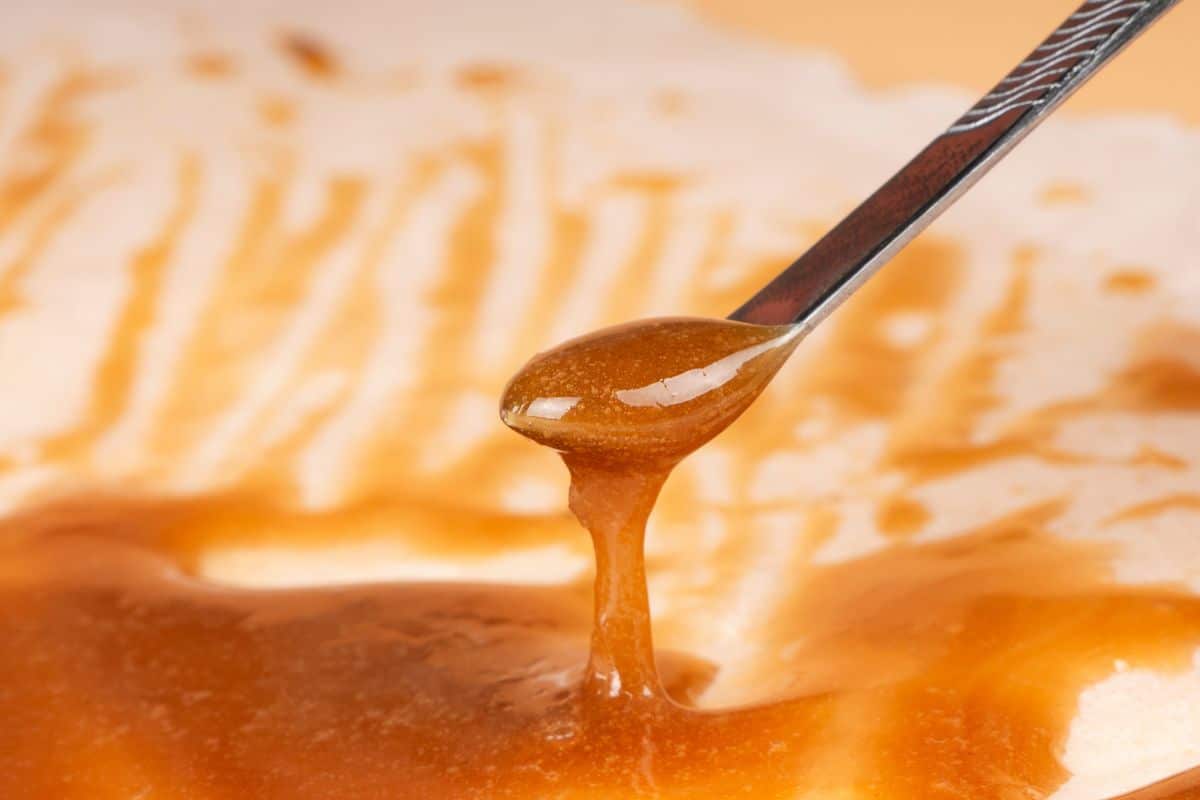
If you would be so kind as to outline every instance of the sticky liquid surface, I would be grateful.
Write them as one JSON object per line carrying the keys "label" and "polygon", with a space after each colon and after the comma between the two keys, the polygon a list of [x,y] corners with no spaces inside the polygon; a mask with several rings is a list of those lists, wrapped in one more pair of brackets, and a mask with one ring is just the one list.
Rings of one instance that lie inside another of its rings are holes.
{"label": "sticky liquid surface", "polygon": [[[510,425],[556,446],[572,470],[571,508],[590,530],[598,553],[594,604],[586,585],[545,588],[462,584],[400,584],[269,591],[220,588],[190,575],[191,558],[246,513],[242,498],[151,503],[98,498],[41,509],[5,523],[0,606],[0,710],[8,722],[0,733],[0,795],[17,798],[126,797],[150,790],[167,797],[572,797],[819,796],[827,790],[910,798],[1044,796],[1067,777],[1056,757],[1080,689],[1105,675],[1116,658],[1133,667],[1183,668],[1200,637],[1200,600],[1166,589],[1128,589],[1111,584],[1106,548],[1058,540],[1044,531],[1059,510],[1042,505],[945,542],[912,545],[797,573],[793,596],[762,629],[776,660],[761,677],[762,701],[736,710],[693,707],[714,676],[713,665],[684,653],[654,652],[641,544],[646,520],[670,466],[736,418],[762,390],[796,343],[787,330],[687,319],[651,321],[596,334],[534,359],[506,391],[501,414]],[[1200,773],[1186,773],[1128,798],[1197,797]],[[654,404],[626,403],[626,390],[662,385]],[[553,418],[529,413],[564,395],[577,401]],[[680,390],[680,374],[703,380],[704,391]],[[287,527],[287,517],[266,511],[259,518]]]}
{"label": "sticky liquid surface", "polygon": [[[657,496],[641,591],[638,534],[663,472],[701,427],[731,416],[770,360],[744,361],[733,384],[689,406],[679,380],[716,362],[671,358],[654,331],[625,331],[647,360],[603,368],[591,386],[647,391],[654,405],[540,406],[545,436],[581,437],[548,421],[604,422],[599,448],[629,447],[618,461],[578,449],[575,507],[601,537],[629,545],[601,555],[607,601],[595,606],[590,543],[566,510],[562,464],[495,422],[496,395],[529,354],[604,323],[675,310],[720,317],[764,283],[911,152],[879,130],[937,130],[970,99],[942,92],[871,96],[829,62],[729,39],[655,7],[580,0],[547,38],[539,3],[460,8],[495,18],[468,37],[446,34],[455,14],[367,2],[350,13],[214,4],[187,20],[128,6],[129,32],[114,47],[111,8],[6,17],[0,55],[0,373],[0,799],[566,797],[1042,798],[1069,784],[1081,751],[1092,778],[1137,767],[1144,739],[1185,750],[1200,629],[1194,589],[1200,406],[1193,183],[1184,169],[1194,134],[1119,120],[1046,126],[1026,170],[996,171],[987,190],[1004,203],[964,203],[940,231],[909,246],[816,333],[740,421],[679,466]],[[1121,679],[1175,688],[1142,704],[1095,710]],[[686,351],[720,360],[741,351],[721,327],[693,330]],[[1194,771],[1133,794],[1141,800],[1197,797]],[[1189,765],[1184,760],[1098,793],[1111,796]],[[528,398],[576,396],[557,377]],[[1137,168],[1097,171],[1097,156]],[[752,348],[777,337],[740,332]]]}

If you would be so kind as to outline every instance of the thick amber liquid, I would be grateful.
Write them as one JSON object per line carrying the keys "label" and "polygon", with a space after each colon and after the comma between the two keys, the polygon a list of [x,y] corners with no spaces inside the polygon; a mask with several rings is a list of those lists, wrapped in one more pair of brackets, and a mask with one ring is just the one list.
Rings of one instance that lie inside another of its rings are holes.
{"label": "thick amber liquid", "polygon": [[[1045,796],[1066,777],[1056,757],[1080,691],[1122,659],[1131,666],[1182,667],[1200,639],[1200,600],[1168,589],[1130,589],[1111,584],[1105,549],[1056,539],[1043,531],[1059,510],[1046,504],[945,542],[897,546],[878,554],[797,573],[793,599],[763,624],[764,640],[779,655],[762,680],[763,703],[739,709],[697,711],[691,704],[713,676],[710,664],[652,648],[640,542],[646,518],[669,466],[738,415],[758,394],[795,343],[784,331],[675,319],[622,330],[573,344],[568,361],[540,356],[511,387],[503,412],[510,424],[564,450],[573,477],[571,506],[591,530],[597,549],[595,620],[589,625],[586,587],[534,588],[436,584],[265,591],[218,588],[189,574],[194,555],[246,520],[241,498],[151,503],[96,498],[41,509],[5,523],[0,571],[0,714],[0,797],[41,799],[155,796],[201,798],[870,796],[900,798]],[[694,395],[680,388],[625,413],[605,400],[605,388],[651,385],[642,369],[662,379],[691,374],[709,388]],[[1200,797],[1200,771],[1128,795],[1143,799]],[[581,399],[557,418],[527,419],[531,401],[569,392]],[[302,530],[312,522],[261,510],[257,523]],[[746,350],[733,369],[709,371],[708,366]]]}
{"label": "thick amber liquid", "polygon": [[[597,540],[598,583],[539,588],[441,583],[268,590],[228,588],[200,577],[200,557],[231,542],[280,543],[295,549],[368,531],[452,555],[557,540],[569,532],[556,515],[498,512],[494,501],[528,448],[497,425],[446,472],[420,466],[459,421],[452,412],[468,389],[491,397],[511,363],[478,357],[472,337],[489,295],[479,273],[499,246],[506,176],[520,167],[500,125],[494,133],[416,161],[384,216],[370,225],[360,263],[293,372],[242,414],[239,403],[311,301],[326,256],[348,241],[385,172],[314,177],[286,158],[238,185],[249,201],[210,254],[219,267],[164,382],[162,404],[142,419],[146,458],[131,475],[155,491],[181,472],[232,474],[254,494],[171,501],[91,495],[30,508],[0,524],[0,798],[22,800],[165,798],[788,797],[1041,798],[1068,777],[1059,760],[1081,689],[1112,674],[1116,661],[1130,668],[1185,669],[1200,640],[1200,600],[1171,587],[1131,588],[1114,582],[1107,548],[1050,535],[1064,510],[1045,501],[941,542],[915,539],[935,513],[914,497],[922,485],[1012,458],[1073,467],[1094,458],[1059,446],[1053,433],[1088,412],[1150,419],[1200,411],[1195,330],[1164,326],[1108,385],[1017,415],[1018,424],[991,431],[977,423],[1001,403],[999,374],[1029,317],[1031,253],[1019,251],[1011,289],[978,329],[942,322],[959,280],[954,247],[926,240],[908,249],[828,323],[828,339],[792,385],[787,415],[774,408],[741,426],[728,473],[730,540],[701,558],[736,563],[744,516],[767,513],[745,488],[748,469],[793,440],[783,433],[825,405],[837,445],[850,422],[887,420],[888,444],[875,468],[901,477],[876,504],[875,529],[894,540],[888,550],[824,566],[807,558],[838,521],[819,503],[797,525],[784,602],[767,604],[728,660],[756,665],[754,705],[717,711],[695,707],[716,673],[710,662],[653,647],[641,549],[642,526],[669,467],[752,400],[779,363],[763,351],[697,402],[580,406],[586,431],[535,423],[523,429],[572,454],[573,506]],[[103,445],[134,407],[157,325],[174,313],[159,297],[202,213],[228,196],[209,153],[178,154],[162,226],[128,259],[127,280],[78,417],[44,435],[28,453],[0,455],[0,464],[66,469],[86,485],[106,485],[116,462]],[[32,221],[0,280],[0,317],[18,316],[32,303],[29,281],[54,238],[80,236],[69,224],[80,208],[111,201],[98,190],[126,178],[124,167],[55,193],[98,136],[79,109],[115,89],[122,77],[72,72],[50,87],[23,137],[25,151],[0,178],[1,229]],[[653,386],[780,337],[778,331],[697,322],[684,335],[655,324],[590,341],[593,384],[669,398]],[[600,197],[634,202],[648,217],[613,281],[621,290],[585,298],[607,320],[646,303],[685,178],[637,170],[610,176]],[[801,241],[771,259],[737,244],[742,212],[733,200],[710,216],[692,282],[667,305],[720,314],[771,276]],[[546,208],[550,235],[544,273],[510,338],[511,350],[532,350],[557,323],[565,290],[581,280],[589,240],[609,236],[602,215],[555,201]],[[391,339],[411,321],[393,286],[411,265],[390,250],[399,229],[446,206],[445,255],[412,303],[437,313],[411,353]],[[348,484],[329,511],[296,512],[294,465],[324,440],[353,442],[335,475]],[[319,376],[341,371],[367,377],[298,415],[274,437],[250,435]],[[338,59],[301,35],[278,40],[296,71],[324,84],[343,72]],[[1114,522],[1200,506],[1200,494],[1175,491],[1120,510]],[[1106,275],[1106,291],[1124,298],[1154,292],[1154,276],[1127,265]],[[204,85],[238,81],[239,61],[211,54],[186,63]],[[505,69],[483,64],[455,76],[462,90],[488,97],[508,81]],[[1200,773],[1188,773],[1128,796],[1143,800],[1200,797]],[[265,122],[284,130],[307,110],[303,101],[260,97]],[[1179,472],[1189,459],[1147,444],[1129,463],[1149,471]],[[886,322],[908,315],[932,319],[927,338],[906,345],[886,335]],[[946,372],[929,370],[930,342],[961,334],[965,345]],[[529,398],[566,397],[559,369],[527,373]],[[297,229],[286,210],[308,180],[319,190],[316,214]],[[394,360],[409,357],[416,377],[400,404],[388,390]],[[659,513],[697,502],[701,492],[681,488]],[[561,170],[557,144],[536,161],[548,176]],[[243,422],[210,450],[231,408]],[[614,341],[638,359],[605,363]],[[69,306],[53,330],[74,331]],[[479,192],[463,189],[462,174],[478,177]],[[1161,303],[1146,318],[1169,318]],[[731,264],[737,280],[716,279]]]}
{"label": "thick amber liquid", "polygon": [[643,553],[646,523],[660,490],[673,466],[739,416],[762,390],[796,345],[798,330],[700,319],[663,319],[620,326],[578,339],[533,359],[508,385],[501,403],[501,417],[517,431],[561,452],[571,474],[570,508],[592,535],[596,559],[595,608],[592,652],[588,674],[589,692],[599,698],[662,698],[655,672]]}

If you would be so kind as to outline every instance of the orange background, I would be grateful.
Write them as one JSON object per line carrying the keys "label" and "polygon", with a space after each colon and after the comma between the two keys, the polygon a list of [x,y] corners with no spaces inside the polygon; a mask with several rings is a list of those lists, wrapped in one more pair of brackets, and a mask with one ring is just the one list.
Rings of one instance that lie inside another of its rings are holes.
{"label": "orange background", "polygon": [[[868,85],[883,86],[930,80],[972,87],[982,92],[997,81],[1080,4],[1080,0],[1003,0],[997,3],[974,0],[704,0],[666,0],[681,3],[726,26],[779,42],[836,50]],[[1200,125],[1200,0],[1184,0],[1071,99],[1068,108],[1078,111],[1130,110],[1168,112]]]}

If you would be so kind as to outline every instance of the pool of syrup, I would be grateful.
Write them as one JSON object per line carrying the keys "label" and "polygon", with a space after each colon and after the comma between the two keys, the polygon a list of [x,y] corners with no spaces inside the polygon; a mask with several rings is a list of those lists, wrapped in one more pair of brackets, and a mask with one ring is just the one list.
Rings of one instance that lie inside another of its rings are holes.
{"label": "pool of syrup", "polygon": [[[91,497],[56,502],[9,518],[0,540],[0,798],[71,798],[782,797],[999,798],[1047,796],[1068,777],[1058,758],[1081,690],[1110,674],[1116,659],[1133,668],[1185,669],[1200,641],[1200,599],[1169,587],[1132,588],[1113,583],[1108,547],[1057,538],[1047,531],[1062,509],[1045,502],[945,541],[909,543],[832,565],[798,567],[788,601],[761,624],[763,645],[777,654],[760,677],[760,699],[737,709],[698,708],[716,667],[700,658],[653,648],[642,544],[646,520],[670,468],[744,412],[797,344],[790,330],[699,319],[663,319],[602,331],[532,359],[507,389],[500,414],[512,428],[561,452],[572,476],[570,507],[591,533],[596,552],[595,584],[552,587],[400,583],[275,590],[222,587],[196,576],[196,555],[228,536],[229,520],[246,514],[247,498],[211,497],[185,500]],[[252,518],[284,541],[326,524],[312,515],[259,506]],[[1200,770],[1125,795],[1140,800],[1200,797]],[[908,456],[912,471],[945,469],[946,448]],[[511,523],[476,518],[471,536],[505,535]]]}

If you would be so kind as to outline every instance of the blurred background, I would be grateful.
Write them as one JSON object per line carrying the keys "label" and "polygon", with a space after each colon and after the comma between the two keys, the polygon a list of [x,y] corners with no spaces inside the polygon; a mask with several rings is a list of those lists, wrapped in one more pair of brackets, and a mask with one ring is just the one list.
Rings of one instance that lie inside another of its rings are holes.
{"label": "blurred background", "polygon": [[[882,87],[932,80],[961,85],[982,92],[1000,78],[1020,57],[1080,4],[1074,0],[1006,0],[999,2],[948,0],[913,0],[904,3],[875,0],[843,0],[837,3],[802,0],[673,0],[723,25],[776,43],[834,49],[869,86]],[[1197,80],[1196,43],[1200,34],[1200,4],[1184,1],[1172,11],[1166,23],[1153,28],[1115,65],[1082,89],[1066,108],[1076,111],[1169,111],[1193,123],[1200,122],[1200,84]]]}

